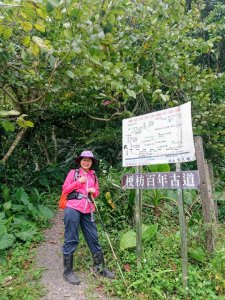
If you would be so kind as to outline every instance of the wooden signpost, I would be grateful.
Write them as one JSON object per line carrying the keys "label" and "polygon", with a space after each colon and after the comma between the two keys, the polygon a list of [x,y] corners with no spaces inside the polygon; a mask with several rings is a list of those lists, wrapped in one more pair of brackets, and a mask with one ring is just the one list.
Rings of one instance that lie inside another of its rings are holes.
{"label": "wooden signpost", "polygon": [[[136,233],[137,231],[136,238],[136,242],[137,248],[136,246],[137,258],[137,266],[139,267],[141,266],[142,252],[142,193],[140,189],[138,188],[136,188],[135,205],[135,211],[136,229]],[[140,166],[138,166],[134,169],[136,170],[136,174],[140,174],[140,173],[142,169]]]}
{"label": "wooden signpost", "polygon": [[[207,248],[210,253],[214,248],[214,242],[212,226],[212,222],[216,220],[215,213],[215,208],[211,197],[209,172],[205,163],[202,142],[200,137],[195,138],[195,147],[193,138],[191,116],[191,103],[189,102],[178,107],[123,120],[123,167],[135,166],[135,174],[125,174],[122,180],[122,184],[125,189],[135,189],[136,193],[135,204],[135,213],[137,236],[136,234],[137,246],[137,265],[140,266],[142,257],[142,233],[141,229],[142,223],[142,189],[176,189],[179,213],[181,245],[182,269],[183,287],[186,288],[188,284],[188,262],[186,229],[184,209],[182,193],[184,189],[196,189],[200,188],[202,203],[204,221],[206,225],[206,232]],[[167,172],[141,173],[141,166],[153,164],[162,164],[165,163],[176,163],[176,172]],[[198,170],[184,171],[181,170],[181,163],[196,160],[197,156],[197,160]]]}
{"label": "wooden signpost", "polygon": [[[186,290],[188,283],[188,257],[187,242],[186,225],[184,209],[183,196],[183,190],[180,188],[178,188],[177,193],[178,199],[179,219],[180,229],[181,247],[182,267],[182,272],[183,286]],[[176,169],[179,173],[181,170],[181,165],[180,163],[176,163]],[[198,185],[199,183],[199,177],[198,180]]]}
{"label": "wooden signpost", "polygon": [[213,201],[212,195],[212,191],[211,187],[209,170],[206,162],[204,158],[204,153],[203,149],[202,138],[198,136],[199,137],[195,137],[195,143],[197,163],[198,168],[200,175],[201,180],[200,181],[200,192],[202,207],[203,217],[205,226],[206,242],[208,252],[212,253],[215,247],[214,242],[214,240],[213,227],[216,222],[216,214],[215,205]]}
{"label": "wooden signpost", "polygon": [[181,164],[176,162],[176,172],[164,172],[144,173],[140,173],[140,167],[136,167],[136,174],[124,174],[122,181],[123,188],[136,190],[135,213],[136,220],[137,238],[137,265],[140,266],[141,262],[142,253],[141,232],[141,211],[142,195],[141,191],[144,189],[177,189],[177,195],[179,214],[181,245],[182,269],[183,287],[186,288],[187,286],[188,272],[188,258],[185,215],[182,194],[184,189],[198,189],[200,185],[200,179],[198,171],[181,171]]}

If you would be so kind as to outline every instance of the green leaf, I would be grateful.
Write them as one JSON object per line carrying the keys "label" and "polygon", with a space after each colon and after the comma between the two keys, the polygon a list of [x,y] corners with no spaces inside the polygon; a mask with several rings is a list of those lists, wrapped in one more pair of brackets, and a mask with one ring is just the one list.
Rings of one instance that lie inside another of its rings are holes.
{"label": "green leaf", "polygon": [[163,293],[160,291],[160,289],[153,286],[152,288],[151,286],[151,290],[155,292],[162,300],[164,297]]}
{"label": "green leaf", "polygon": [[122,74],[123,74],[123,76],[127,79],[131,78],[133,76],[133,72],[129,70],[125,70]]}
{"label": "green leaf", "polygon": [[38,46],[36,44],[32,43],[30,46],[30,48],[29,48],[31,52],[34,56],[38,56],[40,52],[40,50]]}
{"label": "green leaf", "polygon": [[102,32],[98,33],[98,37],[99,39],[103,39],[105,36],[104,31],[100,31]]}
{"label": "green leaf", "polygon": [[83,71],[85,76],[86,74],[86,76],[90,75],[90,74],[93,70],[94,69],[89,67],[87,69],[86,67]]}
{"label": "green leaf", "polygon": [[70,78],[74,78],[74,76],[75,76],[73,72],[69,70],[67,70],[66,73]]}
{"label": "green leaf", "polygon": [[69,15],[75,17],[77,17],[80,13],[80,9],[78,8],[73,8],[69,11]]}
{"label": "green leaf", "polygon": [[41,32],[45,32],[45,24],[42,22],[37,22],[39,23],[35,23],[34,26],[37,30]]}
{"label": "green leaf", "polygon": [[142,236],[143,240],[148,241],[152,239],[156,234],[158,229],[158,224],[144,225],[143,223],[142,230]]}
{"label": "green leaf", "polygon": [[202,247],[198,247],[194,248],[190,248],[189,250],[189,254],[191,258],[195,260],[200,262],[204,262],[204,261],[206,258],[206,253]]}
{"label": "green leaf", "polygon": [[55,67],[55,63],[56,61],[55,57],[51,55],[49,61],[51,67],[54,68]]}
{"label": "green leaf", "polygon": [[12,202],[10,201],[7,202],[3,204],[4,211],[9,211],[10,210],[12,206]]}
{"label": "green leaf", "polygon": [[21,25],[24,30],[28,32],[29,31],[31,31],[33,27],[31,23],[29,22],[22,22]]}
{"label": "green leaf", "polygon": [[11,234],[6,233],[0,236],[0,250],[3,250],[8,248],[12,246],[15,239],[13,235]]}
{"label": "green leaf", "polygon": [[0,265],[5,266],[7,265],[7,251],[1,250],[0,253]]}
{"label": "green leaf", "polygon": [[164,102],[169,101],[169,96],[168,95],[160,94],[159,94],[162,99]]}
{"label": "green leaf", "polygon": [[25,121],[26,128],[27,127],[34,127],[34,123],[30,121]]}
{"label": "green leaf", "polygon": [[214,45],[212,41],[208,40],[207,43],[207,45],[211,47],[212,49]]}
{"label": "green leaf", "polygon": [[10,199],[10,191],[8,186],[6,185],[2,185],[2,188],[1,186],[3,194],[2,195],[5,201],[9,201]]}
{"label": "green leaf", "polygon": [[13,116],[20,115],[20,112],[15,110],[11,110],[7,111],[5,110],[1,110],[0,113],[0,117],[4,117]]}
{"label": "green leaf", "polygon": [[117,81],[116,80],[112,80],[111,83],[112,88],[115,88],[118,92],[118,90],[122,90],[123,86]]}
{"label": "green leaf", "polygon": [[102,67],[103,65],[104,69],[109,70],[112,68],[113,65],[114,64],[108,61],[104,61],[102,64]]}
{"label": "green leaf", "polygon": [[60,1],[58,0],[48,0],[48,3],[53,7],[57,7],[58,6]]}
{"label": "green leaf", "polygon": [[32,212],[32,213],[36,213],[36,208],[34,206],[30,201],[27,206],[28,210]]}
{"label": "green leaf", "polygon": [[106,32],[105,41],[106,39],[109,43],[113,43],[114,39],[114,37],[109,31],[107,34]]}
{"label": "green leaf", "polygon": [[71,29],[68,28],[63,31],[63,32],[65,36],[65,37],[70,38],[72,38],[73,35]]}
{"label": "green leaf", "polygon": [[[16,225],[21,225],[27,223],[27,215],[23,214],[18,215],[18,213],[16,217],[14,217],[13,222],[13,226],[14,224],[16,228],[18,226]],[[24,209],[24,206],[23,207]],[[33,223],[32,224],[33,226]]]}
{"label": "green leaf", "polygon": [[131,97],[135,99],[136,99],[136,93],[132,90],[126,89],[127,94]]}
{"label": "green leaf", "polygon": [[15,128],[14,124],[9,121],[5,120],[7,121],[2,121],[1,124],[4,129],[8,132],[12,132],[16,129]]}
{"label": "green leaf", "polygon": [[[20,222],[16,222],[18,223],[14,225],[18,225],[15,227],[20,229],[21,230],[14,235],[24,241],[28,241],[33,239],[34,237],[38,232],[37,228],[35,224],[35,223],[28,221],[27,221]],[[22,218],[24,217],[22,216],[21,216]]]}
{"label": "green leaf", "polygon": [[0,212],[0,221],[5,218],[5,213],[4,212]]}
{"label": "green leaf", "polygon": [[108,22],[109,20],[110,24],[114,24],[116,20],[115,17],[116,16],[112,13],[110,13],[108,17]]}
{"label": "green leaf", "polygon": [[37,36],[33,36],[32,39],[35,44],[39,47],[45,50],[49,50],[49,48],[45,43],[43,39]]}
{"label": "green leaf", "polygon": [[34,228],[30,229],[28,229],[21,232],[15,234],[15,236],[19,238],[24,241],[34,240],[33,239],[36,234],[37,234],[37,230]]}
{"label": "green leaf", "polygon": [[39,183],[44,186],[48,188],[49,186],[49,182],[47,178],[41,178],[40,180],[39,178]]}
{"label": "green leaf", "polygon": [[47,19],[48,16],[46,12],[39,8],[36,8],[36,11],[39,16],[44,19]]}
{"label": "green leaf", "polygon": [[22,60],[25,60],[27,56],[27,54],[25,50],[23,49],[22,48],[21,55]]}
{"label": "green leaf", "polygon": [[22,115],[21,116],[17,118],[17,124],[23,128],[32,127],[34,127],[34,123],[28,120],[27,121],[25,120],[24,119],[25,116],[28,116],[24,114]]}
{"label": "green leaf", "polygon": [[[120,240],[120,249],[123,250],[130,248],[132,248],[136,246],[136,232],[133,230],[129,230],[129,231],[122,235],[121,239]],[[154,237],[156,235],[158,227],[158,224],[154,224],[148,225],[142,224],[142,236],[143,240],[148,241]]]}
{"label": "green leaf", "polygon": [[163,91],[161,89],[156,89],[153,93],[153,97],[155,94],[159,94]]}
{"label": "green leaf", "polygon": [[26,128],[25,121],[23,118],[17,118],[17,123],[20,127],[25,128]]}
{"label": "green leaf", "polygon": [[29,46],[30,42],[30,36],[25,36],[22,41],[23,45],[25,46]]}
{"label": "green leaf", "polygon": [[144,279],[139,279],[135,281],[134,282],[126,288],[128,289],[127,290],[131,289],[130,288],[135,286],[135,287],[143,283],[144,281]]}
{"label": "green leaf", "polygon": [[136,246],[136,233],[132,230],[129,231],[122,235],[120,242],[120,249],[123,250],[127,249],[128,248],[132,248]]}
{"label": "green leaf", "polygon": [[[12,211],[19,212],[20,212],[26,209],[27,208],[23,205],[15,204],[13,204],[12,209]],[[15,221],[15,218],[14,219]]]}
{"label": "green leaf", "polygon": [[53,211],[49,208],[43,205],[39,205],[38,207],[39,211],[38,215],[41,217],[46,218],[44,219],[49,219],[53,217],[54,215]]}
{"label": "green leaf", "polygon": [[30,202],[29,201],[29,197],[28,195],[23,188],[20,188],[17,193],[19,201],[23,203],[23,204],[27,206]]}
{"label": "green leaf", "polygon": [[0,26],[0,34],[2,34],[4,30],[5,26],[1,25]]}
{"label": "green leaf", "polygon": [[3,32],[3,36],[7,39],[9,39],[11,37],[12,33],[12,28],[8,27],[5,27]]}
{"label": "green leaf", "polygon": [[7,233],[7,227],[5,226],[6,220],[0,220],[0,236],[2,236],[2,235]]}

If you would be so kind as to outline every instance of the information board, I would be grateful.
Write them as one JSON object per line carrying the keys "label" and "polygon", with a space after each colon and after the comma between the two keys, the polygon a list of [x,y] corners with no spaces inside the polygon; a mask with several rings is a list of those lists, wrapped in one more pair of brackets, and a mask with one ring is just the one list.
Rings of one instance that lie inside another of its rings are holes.
{"label": "information board", "polygon": [[137,166],[153,164],[173,163],[180,162],[186,162],[195,160],[195,152],[192,129],[191,108],[191,101],[180,106],[175,107],[147,114],[123,120],[123,167],[132,166]]}

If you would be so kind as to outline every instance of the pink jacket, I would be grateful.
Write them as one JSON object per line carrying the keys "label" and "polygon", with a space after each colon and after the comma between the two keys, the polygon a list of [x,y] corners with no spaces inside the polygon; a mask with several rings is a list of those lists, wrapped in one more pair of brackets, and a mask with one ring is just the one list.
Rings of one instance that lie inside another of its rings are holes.
{"label": "pink jacket", "polygon": [[[81,176],[86,176],[88,182],[84,183],[80,183],[78,179],[74,181],[75,170],[70,170],[64,182],[62,189],[63,193],[68,194],[74,191],[81,193],[87,196],[88,196],[87,189],[90,188],[95,188],[95,192],[93,195],[95,199],[99,194],[99,186],[97,178],[95,183],[95,172],[94,170],[90,170],[86,172],[81,168],[79,168],[79,171],[78,178]],[[77,210],[83,213],[90,213],[95,210],[95,208],[94,204],[90,202],[87,198],[82,198],[81,200],[77,200],[77,199],[67,201],[67,203],[66,207],[69,207]]]}

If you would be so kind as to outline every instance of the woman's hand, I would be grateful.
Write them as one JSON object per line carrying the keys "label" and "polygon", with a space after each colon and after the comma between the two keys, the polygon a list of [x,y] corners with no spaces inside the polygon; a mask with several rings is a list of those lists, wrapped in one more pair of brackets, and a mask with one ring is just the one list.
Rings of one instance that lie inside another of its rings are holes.
{"label": "woman's hand", "polygon": [[85,176],[82,176],[78,178],[78,181],[81,183],[86,183],[87,180]]}
{"label": "woman's hand", "polygon": [[94,194],[95,192],[95,188],[88,188],[88,193],[90,193]]}

